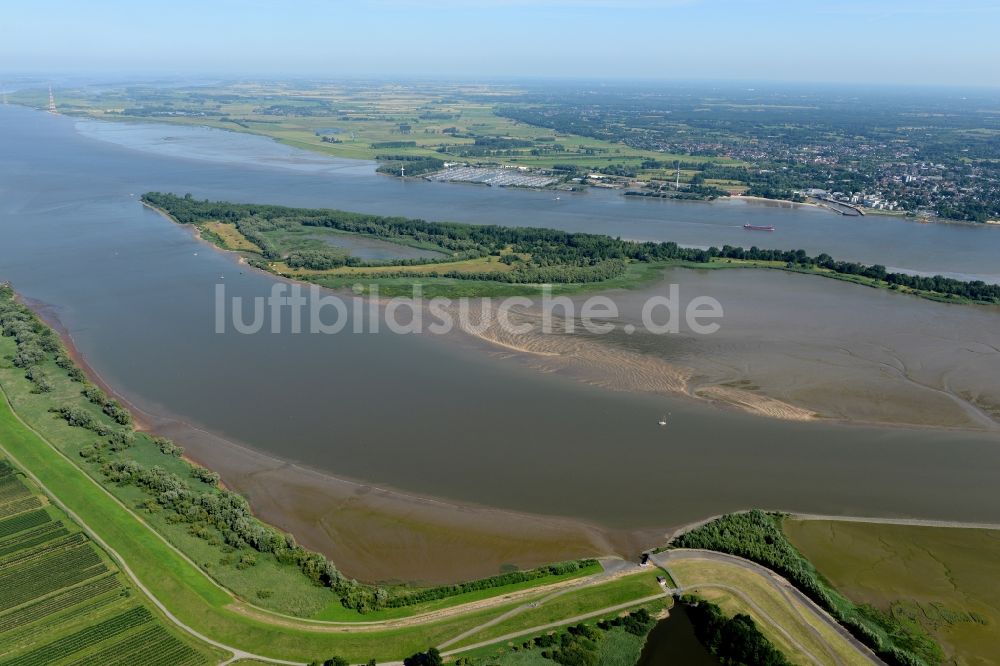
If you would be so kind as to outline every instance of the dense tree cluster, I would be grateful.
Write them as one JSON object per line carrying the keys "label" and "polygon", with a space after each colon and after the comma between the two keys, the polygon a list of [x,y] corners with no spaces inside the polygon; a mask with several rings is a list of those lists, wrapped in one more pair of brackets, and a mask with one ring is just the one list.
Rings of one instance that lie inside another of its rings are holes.
{"label": "dense tree cluster", "polygon": [[235,225],[242,235],[259,248],[263,257],[269,260],[275,260],[280,258],[280,253],[271,241],[264,236],[264,232],[278,230],[281,226],[281,221],[260,218],[253,215],[235,220]]}
{"label": "dense tree cluster", "polygon": [[85,397],[92,403],[101,407],[102,411],[120,425],[127,426],[132,426],[132,415],[128,410],[121,406],[117,400],[108,398],[100,388],[91,384],[86,384],[81,393]]}
{"label": "dense tree cluster", "polygon": [[4,336],[13,338],[17,346],[17,350],[11,361],[14,366],[23,370],[25,378],[32,382],[36,393],[46,393],[52,390],[51,382],[39,364],[51,354],[58,354],[60,358],[67,358],[63,352],[61,343],[52,330],[43,324],[24,306],[15,301],[13,291],[8,283],[1,283],[0,288],[0,332]]}
{"label": "dense tree cluster", "polygon": [[444,662],[440,653],[436,648],[432,647],[425,652],[417,653],[404,659],[404,666],[442,666]]}
{"label": "dense tree cluster", "polygon": [[695,634],[699,641],[723,663],[736,665],[749,664],[756,666],[790,666],[790,662],[771,643],[759,630],[751,617],[745,614],[738,614],[728,619],[718,606],[707,601],[686,597],[688,615],[692,622]]}
{"label": "dense tree cluster", "polygon": [[885,267],[880,265],[866,265],[855,262],[838,261],[824,253],[814,257],[809,256],[802,250],[788,251],[774,250],[764,250],[754,247],[747,249],[726,245],[722,249],[710,248],[708,254],[712,257],[751,260],[780,261],[795,267],[826,269],[842,275],[854,275],[885,282],[891,286],[904,287],[953,297],[957,297],[983,303],[1000,303],[1000,285],[986,283],[982,281],[963,281],[938,275],[929,277],[887,271]]}
{"label": "dense tree cluster", "polygon": [[391,149],[412,148],[417,146],[415,141],[404,141],[392,141],[376,142],[371,144],[370,147],[377,150],[382,149]]}
{"label": "dense tree cluster", "polygon": [[386,602],[385,607],[401,607],[462,594],[469,592],[493,588],[534,580],[552,575],[564,575],[578,571],[582,568],[596,564],[596,560],[580,560],[552,564],[525,571],[514,571],[491,577],[454,585],[442,586],[398,595],[391,598]]}
{"label": "dense tree cluster", "polygon": [[343,251],[335,248],[316,248],[292,251],[285,260],[289,268],[302,268],[312,270],[327,270],[348,265],[357,265],[361,263],[357,258],[349,255]]}
{"label": "dense tree cluster", "polygon": [[637,636],[645,636],[657,622],[644,607],[625,615],[619,615],[612,619],[599,621],[597,625],[599,629],[606,630],[616,627],[621,627],[627,632]]}
{"label": "dense tree cluster", "polygon": [[377,172],[392,175],[418,176],[440,170],[444,165],[444,160],[433,157],[401,156],[381,156],[377,158],[380,162]]}

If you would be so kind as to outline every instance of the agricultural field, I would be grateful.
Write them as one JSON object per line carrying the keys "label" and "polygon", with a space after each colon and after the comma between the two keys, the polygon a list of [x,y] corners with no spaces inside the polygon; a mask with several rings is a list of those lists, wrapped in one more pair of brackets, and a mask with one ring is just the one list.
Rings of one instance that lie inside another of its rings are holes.
{"label": "agricultural field", "polygon": [[1000,588],[997,584],[996,564],[1000,557],[1000,531],[817,520],[785,519],[782,528],[791,543],[814,564],[821,575],[836,589],[857,604],[867,604],[905,624],[916,624],[934,637],[943,650],[946,664],[1000,664],[1000,652],[997,648],[997,632],[1000,625]]}
{"label": "agricultural field", "polygon": [[100,666],[133,664],[179,666],[215,663],[217,656],[175,633],[146,604],[141,594],[133,588],[106,554],[93,543],[63,512],[53,505],[5,459],[0,459],[0,568],[0,663],[4,666],[47,666],[51,664],[89,664]]}

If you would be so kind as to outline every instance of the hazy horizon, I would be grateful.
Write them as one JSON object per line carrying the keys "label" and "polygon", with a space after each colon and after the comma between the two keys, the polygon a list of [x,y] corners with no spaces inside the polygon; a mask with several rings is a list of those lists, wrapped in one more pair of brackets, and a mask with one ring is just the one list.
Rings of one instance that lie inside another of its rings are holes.
{"label": "hazy horizon", "polygon": [[186,0],[135,5],[119,0],[84,5],[59,0],[39,6],[4,7],[0,62],[5,76],[48,74],[111,77],[288,77],[318,79],[371,79],[550,80],[732,84],[848,84],[894,87],[930,86],[990,88],[1000,86],[1000,75],[992,65],[1000,59],[1000,42],[992,38],[1000,22],[1000,2],[974,0],[949,8],[924,0],[880,2],[876,8],[858,0],[843,0],[810,7],[790,0],[627,0],[617,3],[606,0],[433,0],[426,2],[375,0],[347,4],[318,0],[294,0],[288,3],[223,1],[205,5]]}

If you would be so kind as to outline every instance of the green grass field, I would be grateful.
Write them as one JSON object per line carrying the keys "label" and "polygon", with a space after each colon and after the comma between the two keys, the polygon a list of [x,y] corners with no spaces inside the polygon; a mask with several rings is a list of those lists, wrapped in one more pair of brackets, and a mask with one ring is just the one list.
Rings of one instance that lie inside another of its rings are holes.
{"label": "green grass field", "polygon": [[996,563],[1000,560],[1000,531],[969,529],[925,527],[834,521],[785,519],[783,529],[790,541],[811,561],[832,586],[856,603],[869,604],[904,621],[918,624],[931,634],[942,647],[951,664],[1000,664],[1000,588]]}
{"label": "green grass field", "polygon": [[609,582],[583,587],[578,590],[561,595],[550,600],[541,602],[537,607],[528,609],[466,638],[449,649],[454,649],[522,631],[528,632],[535,627],[557,622],[564,618],[574,617],[605,608],[652,596],[664,592],[656,581],[657,571],[645,571],[621,577]]}

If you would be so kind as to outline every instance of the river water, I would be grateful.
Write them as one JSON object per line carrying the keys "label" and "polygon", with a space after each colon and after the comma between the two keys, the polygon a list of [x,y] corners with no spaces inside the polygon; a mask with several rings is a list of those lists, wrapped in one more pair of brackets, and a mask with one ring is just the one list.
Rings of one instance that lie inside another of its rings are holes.
{"label": "river water", "polygon": [[[559,516],[621,529],[666,528],[720,512],[752,506],[799,511],[1000,522],[1000,495],[994,490],[1000,452],[998,435],[967,430],[908,430],[766,419],[679,397],[618,391],[535,369],[470,344],[447,344],[432,336],[364,335],[215,334],[214,286],[224,282],[230,295],[256,296],[268,294],[274,278],[246,269],[138,203],[138,194],[151,190],[191,193],[198,197],[315,206],[448,220],[548,226],[697,245],[750,244],[743,222],[775,224],[779,231],[753,240],[921,271],[953,273],[1000,281],[1000,230],[957,225],[925,225],[893,219],[841,217],[815,208],[783,208],[740,201],[714,204],[627,200],[618,193],[596,191],[572,196],[417,181],[405,182],[376,175],[372,164],[312,156],[261,138],[206,129],[81,121],[13,107],[0,107],[0,279],[9,279],[24,296],[49,305],[90,365],[111,387],[147,413],[178,418],[203,431],[310,468],[420,495],[538,514]],[[263,516],[300,533],[309,527],[294,519],[323,494],[294,498],[262,485],[233,448],[222,451],[207,437],[184,442],[195,457],[219,469],[227,483],[248,493]],[[762,282],[755,302],[764,309],[771,289],[787,290],[792,302],[807,302],[834,284],[844,300],[839,307],[856,323],[880,317],[888,305],[859,287],[786,276]],[[710,285],[724,305],[739,306],[752,283],[733,270],[729,282]],[[906,299],[906,317],[948,318],[947,308]],[[304,540],[343,558],[346,554],[323,541],[337,532],[328,524]],[[752,319],[754,336],[769,338],[764,318]],[[655,420],[669,410],[672,426],[664,431]],[[794,316],[786,314],[773,326],[780,332]],[[812,360],[808,373],[822,372],[823,363]]]}

